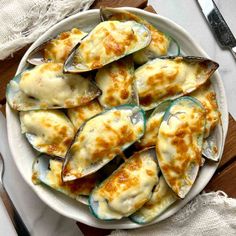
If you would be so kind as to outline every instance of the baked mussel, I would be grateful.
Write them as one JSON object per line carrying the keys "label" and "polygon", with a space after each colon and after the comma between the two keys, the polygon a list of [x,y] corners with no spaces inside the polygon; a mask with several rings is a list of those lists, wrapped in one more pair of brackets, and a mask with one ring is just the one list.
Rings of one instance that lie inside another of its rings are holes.
{"label": "baked mussel", "polygon": [[39,65],[44,63],[47,62],[64,63],[71,51],[81,40],[83,38],[88,34],[82,31],[77,28],[73,28],[72,30],[65,32],[60,33],[56,38],[50,39],[33,49],[28,56],[27,61],[29,63],[33,65]]}
{"label": "baked mussel", "polygon": [[8,103],[13,110],[23,111],[45,109],[71,108],[85,104],[100,95],[100,91],[96,85],[89,79],[85,79],[82,75],[76,74],[63,74],[63,64],[48,62],[50,63],[45,63],[23,72],[19,74],[10,81],[7,87],[6,96]]}
{"label": "baked mussel", "polygon": [[205,116],[205,111],[201,103],[197,100],[191,97],[181,97],[172,102],[165,113],[158,132],[156,146],[157,158],[162,173],[167,183],[170,187],[180,198],[184,198],[191,188],[198,174],[199,168],[202,164],[202,150],[206,119]]}
{"label": "baked mussel", "polygon": [[117,21],[107,21],[99,23],[79,44],[77,44],[74,48],[67,59],[64,65],[64,72],[76,73],[88,71],[101,68],[102,67],[125,56],[133,53],[145,47],[150,43],[151,37],[150,32],[145,26],[134,21],[121,22]]}
{"label": "baked mussel", "polygon": [[149,45],[142,49],[134,53],[133,56],[134,62],[137,64],[143,64],[150,60],[151,60],[158,57],[167,55],[174,56],[178,56],[180,53],[180,48],[177,42],[171,37],[165,33],[162,32],[147,21],[143,19],[143,18],[128,11],[122,10],[123,9],[110,8],[102,7],[100,10],[100,14],[102,22],[103,21],[112,20],[116,20],[124,22],[127,21],[134,21],[141,24],[146,26],[149,30],[151,34],[151,41]]}
{"label": "baked mussel", "polygon": [[126,217],[132,214],[142,207],[151,197],[153,188],[158,182],[158,174],[159,170],[156,159],[155,153],[155,149],[147,149],[136,153],[125,161],[122,165],[97,187],[93,190],[89,198],[89,206],[92,212],[97,218],[105,220],[117,219],[121,219],[122,217]]}
{"label": "baked mussel", "polygon": [[62,172],[62,177],[64,181],[68,181],[82,177],[97,171],[135,142],[143,136],[145,129],[145,115],[143,111],[140,107],[133,105],[124,105],[122,106],[114,107],[93,117],[84,123],[80,128],[70,148],[67,153]]}
{"label": "baked mussel", "polygon": [[68,118],[62,111],[56,110],[36,110],[34,111],[25,111],[20,112],[21,133],[25,134],[27,139],[34,149],[41,153],[45,153],[51,156],[54,156],[64,158],[74,138],[75,134],[75,129],[73,125]]}
{"label": "baked mussel", "polygon": [[99,183],[100,177],[99,173],[92,174],[84,178],[64,183],[61,178],[61,174],[62,168],[63,163],[60,161],[51,159],[45,155],[41,155],[33,162],[32,179],[34,184],[44,184],[59,192],[60,192],[80,202],[88,205],[88,197],[95,186]]}
{"label": "baked mussel", "polygon": [[205,83],[208,80],[218,67],[219,65],[215,62],[205,58],[193,57],[188,56],[186,57],[168,57],[158,58],[148,62],[135,70],[135,83],[141,107],[145,110],[150,110],[154,108],[161,102],[165,100],[171,99],[172,100],[179,97],[190,93],[197,89],[201,85]]}

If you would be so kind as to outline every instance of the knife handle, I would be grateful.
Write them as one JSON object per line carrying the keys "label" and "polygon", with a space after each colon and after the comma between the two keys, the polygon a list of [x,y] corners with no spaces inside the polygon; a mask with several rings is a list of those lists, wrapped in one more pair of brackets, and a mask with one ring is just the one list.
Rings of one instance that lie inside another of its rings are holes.
{"label": "knife handle", "polygon": [[30,234],[28,230],[18,212],[10,198],[7,192],[2,184],[0,182],[0,196],[5,206],[9,216],[11,220],[18,235],[19,236],[30,236]]}
{"label": "knife handle", "polygon": [[236,60],[236,46],[231,48],[230,48],[233,55]]}

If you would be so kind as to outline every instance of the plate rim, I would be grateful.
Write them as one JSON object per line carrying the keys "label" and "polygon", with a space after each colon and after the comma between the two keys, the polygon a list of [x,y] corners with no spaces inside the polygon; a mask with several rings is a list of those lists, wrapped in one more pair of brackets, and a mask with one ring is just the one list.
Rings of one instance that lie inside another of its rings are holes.
{"label": "plate rim", "polygon": [[[14,119],[14,110],[13,112],[7,103],[6,108],[7,127],[8,139],[10,150],[17,168],[24,180],[42,201],[48,206],[60,214],[93,227],[108,229],[126,229],[141,228],[159,222],[159,218],[148,224],[143,225],[139,225],[132,222],[131,221],[127,223],[122,221],[110,222],[106,222],[98,220],[79,219],[54,204],[51,204],[44,196],[40,189],[45,187],[43,186],[39,187],[32,184],[31,179],[29,180],[23,173],[23,171],[17,161],[17,151],[14,145],[14,139],[11,132],[11,120]],[[177,24],[173,21],[165,17],[139,9],[131,7],[123,7],[120,9],[124,9],[135,13],[139,13],[143,15],[146,15],[156,20],[160,20],[166,23],[180,32],[182,36],[195,46],[202,56],[210,58],[207,54],[184,28]],[[28,55],[43,38],[65,23],[75,20],[79,16],[81,17],[90,13],[99,13],[99,9],[93,9],[82,12],[80,12],[61,21],[57,23],[40,36],[29,48],[24,55],[21,60],[17,69],[16,75],[22,70],[24,66]],[[222,90],[220,95],[222,98],[225,114],[225,118],[226,119],[222,120],[223,130],[223,147],[220,154],[220,159],[221,159],[224,147],[225,141],[226,136],[228,128],[228,111],[227,100],[226,96],[225,91],[221,77],[217,70],[214,74],[217,78],[217,80]],[[193,196],[188,198],[188,194],[185,199],[186,203],[182,204],[176,212],[177,212],[196,196],[196,194]],[[211,179],[218,166],[219,162],[215,164],[215,169],[210,179]],[[206,185],[210,181],[208,180],[204,187],[196,192],[201,192]],[[174,214],[171,214],[165,218],[167,218]],[[55,196],[59,194],[54,192]]]}

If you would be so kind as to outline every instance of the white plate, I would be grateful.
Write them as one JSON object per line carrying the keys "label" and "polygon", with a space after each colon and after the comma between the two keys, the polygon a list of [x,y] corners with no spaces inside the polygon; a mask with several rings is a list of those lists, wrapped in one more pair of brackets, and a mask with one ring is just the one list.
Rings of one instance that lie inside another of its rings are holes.
{"label": "white plate", "polygon": [[[59,193],[41,185],[33,185],[31,180],[32,168],[32,164],[34,157],[34,152],[29,144],[21,133],[18,113],[13,111],[7,105],[7,118],[8,136],[10,148],[17,166],[24,179],[44,202],[56,211],[63,215],[74,219],[78,221],[98,228],[123,229],[123,228],[128,229],[142,227],[144,226],[131,222],[129,219],[125,219],[114,221],[102,221],[95,218],[89,211],[88,207]],[[182,52],[187,55],[209,57],[191,37],[185,30],[166,18],[134,8],[125,8],[126,9],[141,16],[161,30],[168,33],[172,36],[179,42]],[[77,27],[85,31],[88,31],[95,27],[99,22],[99,10],[90,10],[85,12],[79,13],[64,20],[54,26],[41,36],[28,50],[22,59],[17,71],[17,74],[21,72],[26,64],[26,59],[28,55],[32,50],[50,37],[56,36],[61,32],[69,30],[73,27]],[[202,191],[211,178],[217,168],[218,164],[219,163],[207,162],[201,169],[198,177],[193,187],[185,199],[179,201],[173,205],[157,219],[150,224],[152,224],[162,220],[172,215],[184,206],[195,196]],[[215,71],[212,81],[217,95],[217,99],[220,111],[222,115],[222,122],[224,133],[224,140],[226,136],[228,124],[228,113],[225,93],[219,73]],[[220,150],[222,156],[223,150]]]}

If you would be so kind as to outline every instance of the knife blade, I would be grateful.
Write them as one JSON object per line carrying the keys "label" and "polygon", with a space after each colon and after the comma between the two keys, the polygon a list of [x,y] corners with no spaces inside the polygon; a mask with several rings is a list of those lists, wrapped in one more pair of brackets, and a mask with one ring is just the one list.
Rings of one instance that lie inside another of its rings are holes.
{"label": "knife blade", "polygon": [[198,3],[206,19],[210,26],[210,27],[219,43],[222,48],[229,48],[232,53],[235,59],[236,59],[236,40],[233,34],[230,29],[213,0],[198,0]]}

